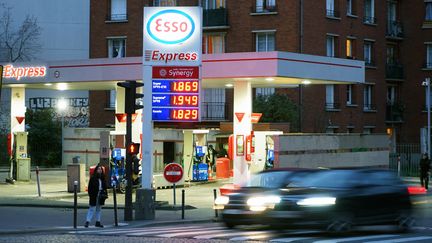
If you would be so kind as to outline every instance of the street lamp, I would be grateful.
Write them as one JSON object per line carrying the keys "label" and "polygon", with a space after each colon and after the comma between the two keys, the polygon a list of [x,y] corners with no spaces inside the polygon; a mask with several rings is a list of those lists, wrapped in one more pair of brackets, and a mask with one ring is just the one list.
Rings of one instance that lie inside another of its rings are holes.
{"label": "street lamp", "polygon": [[68,105],[67,106],[67,101],[63,98],[62,98],[58,101],[57,108],[61,114],[61,140],[62,150],[61,154],[62,160],[62,164],[64,164],[64,115],[65,115],[64,113]]}
{"label": "street lamp", "polygon": [[429,159],[430,157],[430,146],[431,138],[430,121],[431,123],[430,116],[431,105],[430,96],[430,78],[426,78],[422,83],[422,85],[427,87],[426,92],[426,99],[427,117],[427,142],[426,151],[428,155]]}

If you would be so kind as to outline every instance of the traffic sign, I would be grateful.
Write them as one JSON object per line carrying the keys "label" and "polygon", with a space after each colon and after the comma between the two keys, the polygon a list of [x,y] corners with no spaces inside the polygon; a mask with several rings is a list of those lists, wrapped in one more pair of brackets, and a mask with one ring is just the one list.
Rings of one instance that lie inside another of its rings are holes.
{"label": "traffic sign", "polygon": [[181,165],[176,163],[171,163],[167,165],[166,165],[164,169],[164,173],[163,174],[165,179],[169,182],[174,184],[181,180],[183,176],[183,169]]}

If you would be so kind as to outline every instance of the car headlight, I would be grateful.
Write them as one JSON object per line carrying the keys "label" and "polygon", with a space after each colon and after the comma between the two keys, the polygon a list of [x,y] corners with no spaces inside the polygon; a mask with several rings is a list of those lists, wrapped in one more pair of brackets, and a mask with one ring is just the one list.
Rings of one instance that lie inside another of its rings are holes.
{"label": "car headlight", "polygon": [[224,209],[224,205],[228,204],[229,202],[229,197],[225,196],[219,196],[215,199],[214,204],[214,209]]}
{"label": "car headlight", "polygon": [[298,201],[297,204],[297,205],[306,206],[327,206],[334,205],[336,202],[336,198],[334,197],[313,197],[311,198],[306,198]]}
{"label": "car headlight", "polygon": [[280,203],[281,199],[279,196],[263,196],[261,197],[254,197],[250,198],[247,200],[247,204],[250,208],[251,211],[263,211],[268,208],[274,208],[275,205],[279,203]]}

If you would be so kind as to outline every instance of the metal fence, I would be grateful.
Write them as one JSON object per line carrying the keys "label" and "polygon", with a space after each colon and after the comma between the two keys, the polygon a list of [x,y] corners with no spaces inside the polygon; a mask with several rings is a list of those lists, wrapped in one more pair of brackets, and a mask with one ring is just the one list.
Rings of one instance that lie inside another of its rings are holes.
{"label": "metal fence", "polygon": [[396,153],[390,153],[389,164],[390,169],[398,172],[400,176],[404,176],[415,177],[419,176],[419,162],[421,158],[421,150],[419,144],[403,144],[401,145],[397,145],[396,149]]}

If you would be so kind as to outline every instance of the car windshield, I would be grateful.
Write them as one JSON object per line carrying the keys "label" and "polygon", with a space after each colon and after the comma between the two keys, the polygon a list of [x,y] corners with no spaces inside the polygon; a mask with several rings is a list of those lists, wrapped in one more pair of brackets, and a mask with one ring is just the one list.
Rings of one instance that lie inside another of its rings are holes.
{"label": "car windshield", "polygon": [[356,183],[356,174],[354,171],[344,170],[331,170],[327,171],[322,171],[317,173],[311,174],[298,181],[290,186],[301,187],[307,187],[328,188],[340,188],[349,187],[355,183]]}
{"label": "car windshield", "polygon": [[293,174],[292,172],[288,171],[276,171],[274,172],[268,172],[256,174],[251,177],[246,186],[247,187],[254,187],[275,188],[279,188],[283,186],[284,186],[287,181],[287,177],[288,177]]}

